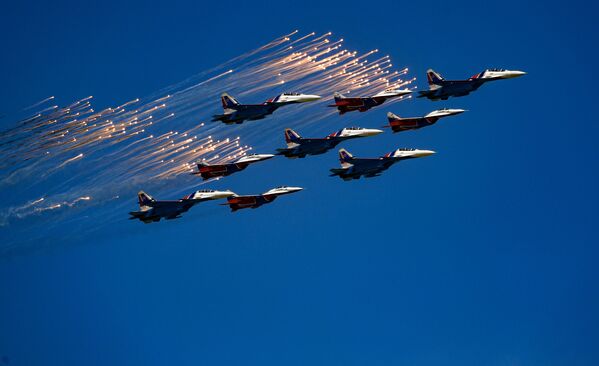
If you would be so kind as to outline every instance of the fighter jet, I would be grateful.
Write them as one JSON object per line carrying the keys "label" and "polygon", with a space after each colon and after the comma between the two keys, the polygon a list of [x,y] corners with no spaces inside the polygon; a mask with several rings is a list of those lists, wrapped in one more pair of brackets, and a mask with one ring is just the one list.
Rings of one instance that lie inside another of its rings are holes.
{"label": "fighter jet", "polygon": [[334,95],[335,104],[328,106],[331,107],[335,107],[339,110],[339,114],[342,115],[348,112],[357,110],[361,112],[365,112],[373,107],[383,104],[386,100],[397,97],[409,94],[412,92],[407,89],[388,89],[370,97],[346,97],[336,91]]}
{"label": "fighter jet", "polygon": [[296,93],[284,93],[268,100],[261,104],[249,105],[240,104],[235,98],[224,92],[221,96],[221,100],[224,111],[223,115],[214,115],[212,121],[220,121],[226,124],[240,124],[247,120],[260,120],[271,114],[280,107],[290,104],[300,103],[314,101],[322,98],[317,95],[312,95]]}
{"label": "fighter jet", "polygon": [[413,130],[433,125],[441,118],[459,114],[466,111],[462,109],[441,109],[433,111],[422,117],[412,117],[402,118],[389,111],[387,115],[389,123],[388,127],[392,129],[393,133],[409,130]]}
{"label": "fighter jet", "polygon": [[446,100],[450,97],[455,97],[466,96],[471,92],[476,90],[485,83],[491,81],[518,77],[527,74],[522,71],[514,71],[502,69],[487,69],[480,73],[473,76],[466,80],[446,80],[438,73],[430,68],[427,72],[429,87],[429,91],[419,91],[419,98],[424,97],[434,101],[441,100]]}
{"label": "fighter jet", "polygon": [[344,180],[358,179],[362,176],[367,178],[379,176],[384,171],[399,161],[409,159],[427,156],[434,154],[436,152],[429,150],[422,150],[414,149],[400,148],[396,150],[378,158],[355,158],[346,149],[339,149],[339,158],[341,165],[341,169],[331,169],[332,174],[329,176],[338,176]]}
{"label": "fighter jet", "polygon": [[322,154],[337,146],[341,142],[349,139],[362,137],[373,136],[384,132],[377,129],[368,129],[357,127],[349,127],[330,134],[323,138],[303,138],[297,133],[290,128],[285,129],[285,139],[287,143],[287,148],[277,149],[279,155],[283,155],[289,158],[303,158],[307,155],[315,155]]}
{"label": "fighter jet", "polygon": [[199,190],[178,200],[158,201],[153,198],[149,195],[142,191],[138,192],[139,211],[135,211],[128,213],[131,215],[130,219],[138,219],[145,223],[158,222],[162,217],[168,220],[173,219],[180,218],[182,213],[186,212],[196,204],[203,201],[218,199],[234,196],[234,192],[228,191]]}
{"label": "fighter jet", "polygon": [[293,187],[281,186],[270,190],[262,194],[258,195],[253,195],[243,196],[235,195],[227,199],[227,203],[222,205],[229,205],[232,212],[234,212],[240,209],[249,208],[257,208],[263,205],[274,201],[278,196],[297,192],[302,190],[304,188],[298,187]]}
{"label": "fighter jet", "polygon": [[205,180],[218,177],[224,177],[245,169],[251,164],[269,159],[275,156],[272,154],[250,154],[245,156],[244,156],[233,162],[224,164],[214,164],[214,165],[203,162],[196,163],[198,167],[198,172],[190,173],[194,175],[200,175]]}

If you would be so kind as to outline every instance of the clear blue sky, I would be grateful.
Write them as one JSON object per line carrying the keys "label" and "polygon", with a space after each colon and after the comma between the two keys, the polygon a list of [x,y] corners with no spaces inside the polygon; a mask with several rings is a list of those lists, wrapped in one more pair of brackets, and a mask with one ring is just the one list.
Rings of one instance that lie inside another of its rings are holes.
{"label": "clear blue sky", "polygon": [[[79,2],[14,2],[4,5],[0,17],[0,111],[14,110],[53,94],[67,101],[94,94],[97,105],[113,105],[150,93],[229,59],[294,29],[336,32],[362,52],[376,47],[391,55],[396,64],[409,67],[420,88],[425,88],[425,72],[430,66],[449,78],[467,77],[490,66],[529,71],[524,78],[490,84],[470,96],[436,104],[422,100],[399,103],[388,109],[400,114],[418,115],[442,106],[467,108],[469,112],[417,132],[353,141],[345,146],[357,155],[379,155],[399,146],[435,149],[438,155],[397,165],[375,180],[345,182],[327,177],[327,169],[337,165],[335,153],[297,161],[274,159],[214,185],[251,194],[281,184],[305,186],[305,191],[256,210],[231,214],[215,204],[196,208],[182,219],[151,226],[122,219],[102,234],[78,238],[76,245],[56,245],[38,252],[0,259],[0,358],[0,365],[263,365],[599,365],[598,212],[599,197],[597,91],[597,6],[587,2],[413,2],[381,1],[370,3],[350,0],[331,2],[164,2],[156,4],[104,1],[100,6]],[[388,108],[383,107],[354,118],[371,128],[383,124]],[[57,237],[77,235],[67,224]],[[2,229],[0,239],[10,237],[10,228]],[[331,132],[345,124],[340,121],[331,124]],[[2,129],[11,126],[6,118],[0,120]]]}

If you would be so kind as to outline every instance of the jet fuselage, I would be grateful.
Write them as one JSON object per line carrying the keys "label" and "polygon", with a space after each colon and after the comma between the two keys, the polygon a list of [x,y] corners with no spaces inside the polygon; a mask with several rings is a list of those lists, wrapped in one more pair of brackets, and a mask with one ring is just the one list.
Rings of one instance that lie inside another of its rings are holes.
{"label": "jet fuselage", "polygon": [[303,158],[308,155],[317,155],[325,153],[345,140],[363,137],[373,136],[384,132],[377,129],[369,129],[357,127],[349,127],[330,134],[323,138],[303,138],[294,131],[289,128],[285,130],[285,137],[288,147],[283,149],[277,149],[279,155],[283,155],[289,158]]}
{"label": "jet fuselage", "polygon": [[380,105],[389,99],[398,97],[404,95],[411,94],[410,90],[404,89],[406,90],[387,90],[370,97],[346,97],[338,93],[334,93],[334,98],[335,104],[329,106],[332,107],[336,107],[341,115],[342,114],[353,111],[357,111],[364,112],[372,108]]}
{"label": "jet fuselage", "polygon": [[175,200],[173,201],[155,201],[147,205],[149,206],[142,207],[140,211],[130,212],[131,215],[131,219],[138,219],[144,223],[157,222],[162,218],[171,219],[179,218],[181,214],[187,212],[195,203],[188,200]]}
{"label": "jet fuselage", "polygon": [[460,109],[439,109],[431,112],[425,116],[421,117],[400,117],[390,112],[387,115],[389,126],[394,133],[403,131],[419,129],[425,127],[433,125],[441,118],[462,113],[466,110]]}
{"label": "jet fuselage", "polygon": [[300,143],[296,146],[291,148],[282,149],[278,149],[279,154],[283,155],[289,158],[303,158],[308,155],[316,155],[323,154],[327,152],[335,147],[347,138],[302,138]]}
{"label": "jet fuselage", "polygon": [[247,120],[249,121],[262,119],[271,114],[279,108],[286,105],[314,101],[320,99],[321,96],[296,93],[284,93],[268,100],[261,104],[241,104],[233,97],[226,93],[221,94],[221,102],[224,112],[222,115],[214,115],[212,121],[220,121],[226,124],[240,124]]}
{"label": "jet fuselage", "polygon": [[272,104],[261,104],[259,105],[239,105],[235,107],[235,111],[231,113],[218,116],[214,116],[213,120],[222,122],[226,124],[240,124],[247,120],[251,121],[263,119],[267,116],[271,114],[278,109],[282,105]]}
{"label": "jet fuselage", "polygon": [[257,208],[265,204],[273,202],[278,196],[288,194],[294,193],[302,190],[302,187],[290,187],[282,186],[270,190],[262,194],[258,195],[254,195],[240,196],[236,195],[228,198],[226,205],[230,206],[232,213],[240,209],[249,208]]}
{"label": "jet fuselage", "polygon": [[191,174],[202,176],[201,177],[205,180],[218,177],[224,177],[243,170],[247,168],[251,164],[272,158],[274,154],[251,154],[242,157],[235,161],[230,163],[218,164],[210,164],[203,162],[197,163],[198,171]]}
{"label": "jet fuselage", "polygon": [[450,97],[456,97],[465,96],[476,90],[487,82],[518,77],[526,74],[525,72],[519,71],[500,69],[487,69],[482,72],[475,75],[466,80],[446,80],[438,73],[431,69],[427,70],[427,78],[429,85],[429,90],[423,91],[419,91],[419,97],[425,97],[433,101],[442,100],[446,100]]}

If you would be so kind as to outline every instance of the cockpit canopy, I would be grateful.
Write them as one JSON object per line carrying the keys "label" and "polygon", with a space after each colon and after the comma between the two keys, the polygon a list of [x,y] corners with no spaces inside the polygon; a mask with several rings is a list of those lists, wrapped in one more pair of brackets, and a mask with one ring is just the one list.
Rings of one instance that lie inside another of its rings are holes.
{"label": "cockpit canopy", "polygon": [[358,127],[347,127],[344,129],[349,130],[361,130],[364,128]]}
{"label": "cockpit canopy", "polygon": [[488,69],[488,71],[495,72],[501,72],[506,71],[505,69],[495,68],[490,68],[492,69]]}
{"label": "cockpit canopy", "polygon": [[210,193],[215,192],[214,190],[206,189],[201,189],[203,190],[199,190],[196,192],[203,193]]}
{"label": "cockpit canopy", "polygon": [[288,93],[284,93],[281,95],[288,96],[297,96],[301,95],[300,93],[286,92]]}
{"label": "cockpit canopy", "polygon": [[399,148],[396,150],[401,151],[414,151],[417,149],[411,148]]}

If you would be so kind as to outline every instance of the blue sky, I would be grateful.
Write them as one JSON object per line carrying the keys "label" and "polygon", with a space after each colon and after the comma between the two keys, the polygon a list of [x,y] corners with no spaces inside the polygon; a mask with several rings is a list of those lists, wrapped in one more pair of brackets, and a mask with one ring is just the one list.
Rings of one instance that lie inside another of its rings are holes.
{"label": "blue sky", "polygon": [[[377,179],[344,182],[326,176],[338,163],[334,152],[301,160],[274,159],[212,185],[250,194],[283,184],[304,186],[306,190],[261,208],[232,214],[215,203],[193,209],[183,219],[148,226],[123,219],[95,235],[78,235],[76,226],[65,225],[47,234],[48,245],[24,254],[0,259],[0,353],[10,365],[203,364],[240,365],[398,365],[595,365],[599,361],[598,340],[598,197],[596,92],[597,36],[595,5],[578,2],[498,2],[483,6],[478,2],[376,2],[304,2],[300,5],[176,2],[147,5],[104,1],[100,6],[77,2],[10,4],[0,14],[0,37],[4,51],[0,61],[0,112],[15,110],[52,94],[66,102],[94,94],[96,105],[112,105],[152,93],[296,29],[339,34],[355,50],[380,48],[400,67],[408,66],[420,89],[425,88],[425,72],[430,66],[449,78],[467,77],[491,66],[527,70],[527,77],[488,84],[472,95],[439,103],[420,100],[399,103],[345,119],[328,120],[331,132],[353,122],[366,127],[380,127],[389,109],[400,115],[419,115],[440,107],[461,107],[470,111],[419,131],[352,141],[344,146],[356,155],[377,156],[400,146],[435,149],[436,156],[398,164]],[[282,136],[283,122],[274,117],[259,123],[273,123],[272,136]],[[14,239],[10,227],[0,229],[0,241]],[[13,122],[3,117],[0,126],[7,129]]]}

